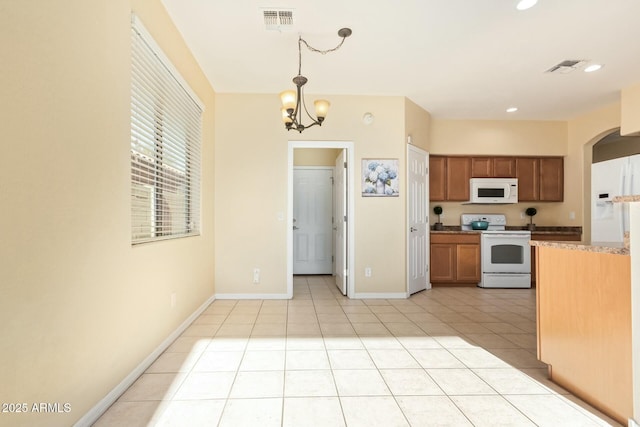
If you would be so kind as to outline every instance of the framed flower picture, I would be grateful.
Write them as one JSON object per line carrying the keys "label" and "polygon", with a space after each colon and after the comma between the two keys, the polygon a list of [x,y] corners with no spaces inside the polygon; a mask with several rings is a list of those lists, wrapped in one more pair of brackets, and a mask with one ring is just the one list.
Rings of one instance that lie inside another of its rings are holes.
{"label": "framed flower picture", "polygon": [[395,197],[399,196],[399,188],[398,159],[362,159],[362,197]]}

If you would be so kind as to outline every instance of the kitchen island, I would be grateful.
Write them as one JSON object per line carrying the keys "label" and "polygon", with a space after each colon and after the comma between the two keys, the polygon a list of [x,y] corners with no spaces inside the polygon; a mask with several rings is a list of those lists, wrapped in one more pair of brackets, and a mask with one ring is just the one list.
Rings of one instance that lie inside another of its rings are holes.
{"label": "kitchen island", "polygon": [[629,427],[640,427],[640,249],[640,209],[640,195],[631,195],[629,196],[618,196],[613,199],[613,203],[629,203],[630,233],[625,236],[625,244],[631,248],[631,294],[632,330],[633,378],[633,418],[629,420]]}
{"label": "kitchen island", "polygon": [[628,247],[623,244],[609,243],[544,241],[531,241],[531,245],[536,247],[537,301],[538,358],[549,365],[549,375],[552,380],[623,424],[633,416],[631,274],[631,265]]}

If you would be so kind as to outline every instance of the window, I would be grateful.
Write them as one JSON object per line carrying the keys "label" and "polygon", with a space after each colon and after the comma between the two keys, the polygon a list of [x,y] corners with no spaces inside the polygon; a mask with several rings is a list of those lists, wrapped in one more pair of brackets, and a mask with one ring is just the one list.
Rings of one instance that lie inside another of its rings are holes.
{"label": "window", "polygon": [[201,124],[202,109],[201,103],[155,43],[134,15],[132,27],[131,141],[131,180],[132,242],[134,244],[163,239],[199,235],[200,229],[200,168]]}

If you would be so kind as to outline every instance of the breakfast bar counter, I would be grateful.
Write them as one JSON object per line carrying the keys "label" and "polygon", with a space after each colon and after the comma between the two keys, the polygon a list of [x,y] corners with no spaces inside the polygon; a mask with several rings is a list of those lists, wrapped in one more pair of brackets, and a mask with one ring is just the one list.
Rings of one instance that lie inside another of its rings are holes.
{"label": "breakfast bar counter", "polygon": [[625,244],[614,242],[600,242],[578,241],[557,241],[531,240],[530,245],[537,247],[545,247],[579,251],[605,253],[619,255],[629,255],[629,248]]}
{"label": "breakfast bar counter", "polygon": [[628,247],[623,244],[586,242],[531,241],[531,245],[536,247],[538,358],[549,365],[549,375],[552,380],[624,425],[633,414],[631,285],[631,265]]}

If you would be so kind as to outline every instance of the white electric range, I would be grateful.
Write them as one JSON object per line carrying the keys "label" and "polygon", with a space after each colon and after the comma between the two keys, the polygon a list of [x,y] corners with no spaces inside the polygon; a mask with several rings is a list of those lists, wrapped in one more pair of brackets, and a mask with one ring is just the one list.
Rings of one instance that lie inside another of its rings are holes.
{"label": "white electric range", "polygon": [[487,288],[531,288],[531,248],[529,244],[531,237],[531,232],[527,230],[506,230],[506,216],[502,214],[461,214],[461,230],[466,231],[473,231],[471,223],[478,220],[489,221],[489,229],[481,231],[481,281],[477,286]]}

